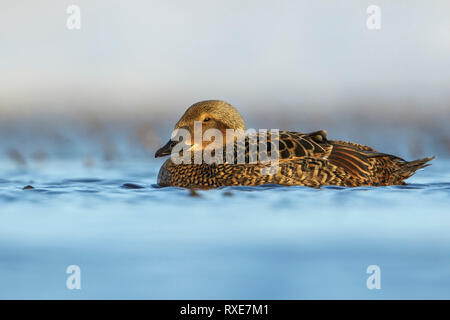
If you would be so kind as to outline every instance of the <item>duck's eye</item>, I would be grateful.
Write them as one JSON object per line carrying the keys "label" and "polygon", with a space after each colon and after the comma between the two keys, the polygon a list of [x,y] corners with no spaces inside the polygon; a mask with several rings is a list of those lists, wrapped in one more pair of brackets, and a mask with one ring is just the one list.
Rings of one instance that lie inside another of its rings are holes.
{"label": "duck's eye", "polygon": [[211,119],[208,117],[206,117],[206,119],[205,117],[203,121],[206,122],[210,121]]}

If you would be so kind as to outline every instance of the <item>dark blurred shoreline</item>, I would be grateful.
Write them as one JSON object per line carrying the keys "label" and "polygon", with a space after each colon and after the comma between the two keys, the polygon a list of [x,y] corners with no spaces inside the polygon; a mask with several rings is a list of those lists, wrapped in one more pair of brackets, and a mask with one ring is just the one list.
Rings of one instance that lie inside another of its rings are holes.
{"label": "dark blurred shoreline", "polygon": [[[24,166],[29,162],[44,162],[50,159],[78,158],[88,166],[100,161],[111,162],[147,158],[152,161],[155,150],[170,138],[172,128],[184,110],[163,112],[123,112],[125,111],[102,115],[94,105],[91,112],[81,112],[71,114],[43,113],[24,113],[20,115],[0,117],[0,152],[19,166]],[[424,110],[413,109],[409,112],[389,112],[382,108],[371,108],[367,106],[359,109],[336,109],[330,111],[313,108],[304,109],[300,112],[293,112],[292,108],[280,108],[275,112],[269,108],[257,111],[239,108],[249,128],[277,128],[284,130],[307,132],[322,129],[328,130],[329,139],[352,141],[369,145],[383,152],[395,154],[409,159],[427,156],[450,157],[450,112],[442,113],[429,113]]]}

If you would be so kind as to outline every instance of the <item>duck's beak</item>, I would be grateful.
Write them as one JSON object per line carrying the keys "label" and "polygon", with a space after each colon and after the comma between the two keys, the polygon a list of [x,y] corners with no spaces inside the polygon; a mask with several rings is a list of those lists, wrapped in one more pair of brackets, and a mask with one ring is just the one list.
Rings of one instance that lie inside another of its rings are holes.
{"label": "duck's beak", "polygon": [[155,154],[155,158],[170,155],[173,148],[178,142],[176,141],[169,140],[164,146],[157,150]]}

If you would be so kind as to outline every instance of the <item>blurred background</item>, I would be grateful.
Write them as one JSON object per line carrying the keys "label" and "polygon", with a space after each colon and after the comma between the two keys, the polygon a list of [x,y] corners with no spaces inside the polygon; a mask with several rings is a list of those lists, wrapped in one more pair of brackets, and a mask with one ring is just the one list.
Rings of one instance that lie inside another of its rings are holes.
{"label": "blurred background", "polygon": [[[237,107],[246,120],[248,127],[308,131],[327,129],[331,139],[348,139],[406,157],[445,156],[450,153],[450,136],[448,126],[450,118],[450,37],[449,2],[444,0],[429,2],[405,0],[295,1],[290,0],[270,1],[180,1],[119,1],[93,0],[55,1],[1,0],[0,25],[0,146],[9,158],[21,163],[53,157],[78,156],[88,163],[93,159],[126,159],[132,157],[152,157],[155,149],[168,139],[174,124],[189,105],[204,99],[222,99]],[[366,8],[373,3],[381,7],[381,30],[368,30]],[[68,5],[77,4],[81,10],[81,30],[69,30],[66,26]]]}

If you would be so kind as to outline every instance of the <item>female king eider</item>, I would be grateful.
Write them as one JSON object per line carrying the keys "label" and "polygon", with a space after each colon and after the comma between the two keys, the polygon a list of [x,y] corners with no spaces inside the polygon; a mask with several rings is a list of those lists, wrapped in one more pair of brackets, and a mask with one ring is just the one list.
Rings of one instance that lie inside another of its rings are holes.
{"label": "female king eider", "polygon": [[[163,186],[172,186],[192,188],[213,188],[223,186],[253,186],[265,184],[276,184],[288,186],[299,185],[313,187],[332,185],[349,187],[402,185],[407,184],[403,181],[412,176],[416,170],[426,167],[433,156],[413,161],[406,161],[396,156],[378,152],[370,147],[354,143],[334,140],[328,140],[326,131],[319,131],[307,134],[296,132],[279,131],[278,166],[277,171],[270,174],[264,173],[264,169],[268,166],[259,161],[241,163],[235,162],[231,163],[224,161],[220,163],[187,163],[176,164],[169,158],[161,167],[158,177],[158,185]],[[194,122],[199,120],[203,132],[209,129],[217,129],[225,135],[227,129],[246,130],[245,123],[236,109],[226,102],[215,100],[209,100],[196,103],[189,108],[175,125],[175,129],[186,129],[194,138]],[[170,141],[156,152],[155,157],[160,157],[170,155],[174,146],[179,142]],[[248,160],[249,141],[246,137],[246,159]],[[268,135],[268,145],[266,151],[271,152],[270,135]],[[206,147],[202,142],[202,148]]]}

